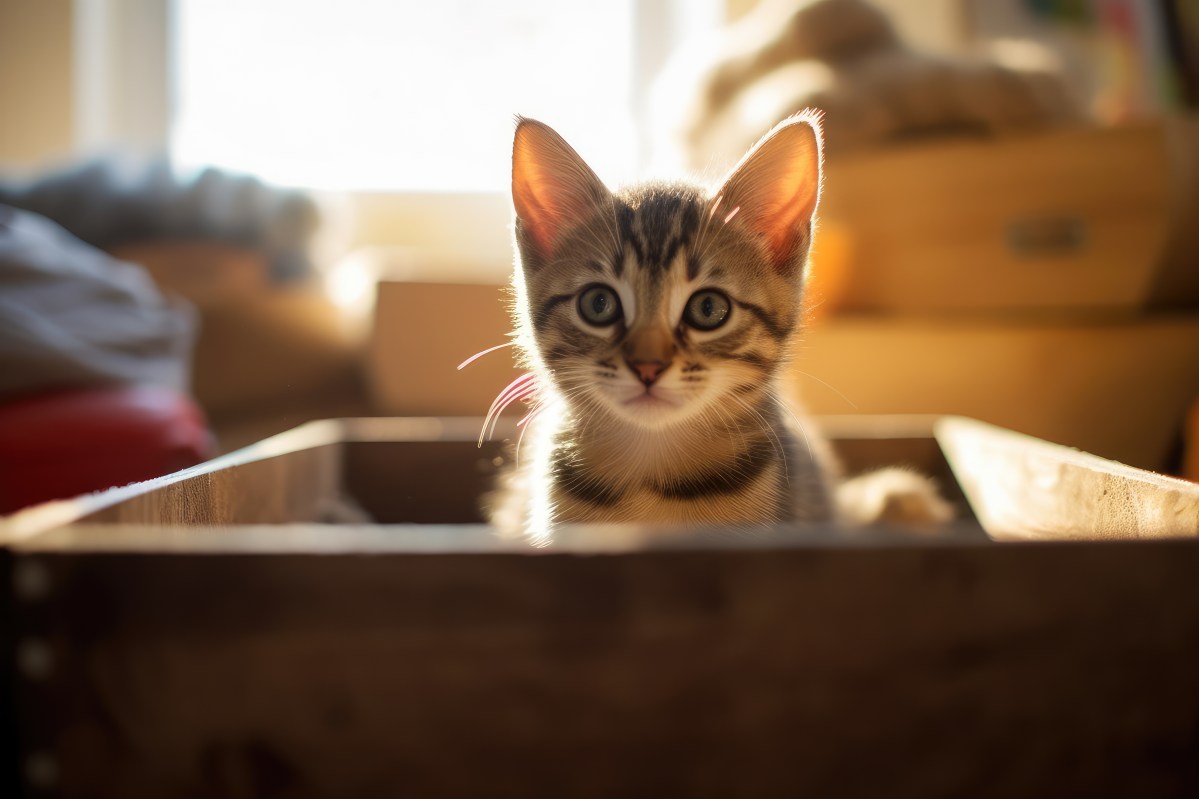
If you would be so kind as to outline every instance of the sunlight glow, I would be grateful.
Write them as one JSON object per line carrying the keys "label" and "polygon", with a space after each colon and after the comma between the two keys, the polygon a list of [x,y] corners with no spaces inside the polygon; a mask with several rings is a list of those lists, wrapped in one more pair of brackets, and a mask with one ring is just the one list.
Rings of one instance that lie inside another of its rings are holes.
{"label": "sunlight glow", "polygon": [[208,164],[251,173],[278,184],[329,189],[388,190],[499,191],[508,185],[513,117],[518,114],[544,119],[569,139],[605,179],[626,179],[635,170],[635,135],[632,117],[634,0],[526,0],[499,3],[486,0],[440,0],[436,4],[376,0],[175,0],[176,92],[171,154],[180,167]]}

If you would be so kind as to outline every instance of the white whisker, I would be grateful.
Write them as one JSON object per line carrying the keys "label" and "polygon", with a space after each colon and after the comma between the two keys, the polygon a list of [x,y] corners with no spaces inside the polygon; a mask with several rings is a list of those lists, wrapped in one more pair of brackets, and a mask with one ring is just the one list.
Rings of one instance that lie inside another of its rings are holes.
{"label": "white whisker", "polygon": [[858,410],[858,406],[843,393],[827,382],[805,371],[796,369],[795,371],[799,374],[816,381],[835,393],[855,410]]}
{"label": "white whisker", "polygon": [[457,370],[461,370],[475,361],[484,356],[503,348],[511,346],[516,342],[510,341],[486,349],[471,356],[457,366]]}

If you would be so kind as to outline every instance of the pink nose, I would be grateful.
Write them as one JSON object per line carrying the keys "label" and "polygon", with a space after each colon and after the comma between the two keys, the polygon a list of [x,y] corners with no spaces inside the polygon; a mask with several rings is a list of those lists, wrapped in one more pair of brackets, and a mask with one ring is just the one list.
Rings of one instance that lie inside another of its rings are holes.
{"label": "pink nose", "polygon": [[628,361],[629,366],[639,378],[647,387],[653,384],[658,378],[668,367],[669,362],[655,361]]}

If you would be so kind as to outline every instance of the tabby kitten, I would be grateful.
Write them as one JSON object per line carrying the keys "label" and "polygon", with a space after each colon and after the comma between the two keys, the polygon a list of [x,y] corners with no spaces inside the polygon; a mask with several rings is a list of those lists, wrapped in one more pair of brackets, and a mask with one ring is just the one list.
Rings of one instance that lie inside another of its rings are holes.
{"label": "tabby kitten", "polygon": [[647,184],[611,193],[570,145],[548,126],[530,119],[519,119],[514,141],[512,188],[519,262],[513,277],[518,348],[535,378],[514,385],[507,399],[537,388],[537,402],[524,442],[490,513],[495,524],[545,541],[555,523],[609,522],[761,524],[793,520],[826,521],[837,517],[827,446],[786,406],[777,380],[799,322],[804,273],[821,186],[821,139],[818,116],[806,111],[779,124],[748,153],[713,194],[682,184]]}

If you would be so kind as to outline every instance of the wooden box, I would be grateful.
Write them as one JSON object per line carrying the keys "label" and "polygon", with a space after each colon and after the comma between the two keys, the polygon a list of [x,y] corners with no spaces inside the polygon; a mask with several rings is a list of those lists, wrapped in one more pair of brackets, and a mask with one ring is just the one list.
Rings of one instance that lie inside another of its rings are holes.
{"label": "wooden box", "polygon": [[[968,516],[939,538],[920,538],[885,530],[849,537],[825,528],[787,528],[740,535],[711,529],[668,539],[637,527],[567,529],[544,550],[497,538],[477,521],[474,505],[500,452],[495,444],[476,449],[477,421],[410,419],[317,422],[177,475],[19,514],[0,525],[0,568],[5,586],[3,672],[13,707],[3,708],[3,795],[32,797],[725,796],[1192,796],[1199,785],[1199,590],[1199,541],[996,543]],[[860,419],[828,427],[850,469],[906,461],[953,484],[929,429]],[[353,522],[357,505],[378,523]]]}
{"label": "wooden box", "polygon": [[839,305],[848,310],[930,313],[982,312],[1129,314],[1151,307],[1199,307],[1199,280],[1195,268],[1199,252],[1199,119],[1177,118],[1109,128],[1089,128],[984,141],[965,140],[882,149],[828,162],[821,218],[847,232],[853,248],[847,287]]}

